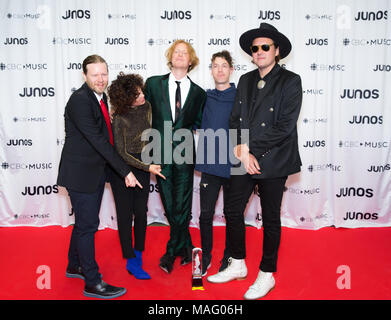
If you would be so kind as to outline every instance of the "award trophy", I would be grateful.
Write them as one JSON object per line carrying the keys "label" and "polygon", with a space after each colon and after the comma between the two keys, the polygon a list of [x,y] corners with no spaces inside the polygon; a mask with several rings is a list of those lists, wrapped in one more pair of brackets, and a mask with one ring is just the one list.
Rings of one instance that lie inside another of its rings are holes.
{"label": "award trophy", "polygon": [[194,248],[192,251],[192,290],[204,290],[202,282],[202,249],[200,248]]}

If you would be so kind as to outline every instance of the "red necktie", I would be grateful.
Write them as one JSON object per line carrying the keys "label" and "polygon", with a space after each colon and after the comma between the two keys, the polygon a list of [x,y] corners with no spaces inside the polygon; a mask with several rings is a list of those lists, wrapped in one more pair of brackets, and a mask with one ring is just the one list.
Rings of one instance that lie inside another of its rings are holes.
{"label": "red necktie", "polygon": [[102,98],[100,101],[101,108],[105,119],[105,121],[109,132],[110,138],[110,142],[113,146],[113,136],[111,126],[110,120],[107,108]]}

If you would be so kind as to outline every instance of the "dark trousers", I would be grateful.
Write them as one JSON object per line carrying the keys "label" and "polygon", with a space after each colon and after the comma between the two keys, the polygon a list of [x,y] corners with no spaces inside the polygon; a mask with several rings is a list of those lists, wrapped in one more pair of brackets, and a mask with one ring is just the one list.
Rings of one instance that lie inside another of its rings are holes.
{"label": "dark trousers", "polygon": [[[223,188],[224,206],[225,208],[227,197],[226,193],[230,182],[229,178],[225,178],[205,173],[202,173],[201,177],[200,186],[200,217],[199,217],[201,241],[202,252],[203,256],[211,256],[213,245],[213,218],[214,216],[216,203],[219,195],[220,189]],[[225,256],[229,251],[229,247],[227,233],[228,228],[226,228],[225,251]]]}
{"label": "dark trousers", "polygon": [[88,286],[93,286],[101,281],[101,277],[97,263],[95,259],[95,248],[94,237],[95,233],[98,229],[99,223],[99,214],[105,183],[105,175],[103,175],[97,190],[93,193],[87,193],[79,192],[67,189],[75,216],[75,222],[71,236],[68,254],[68,266],[74,268],[81,267],[85,277],[85,284]]}
{"label": "dark trousers", "polygon": [[[137,186],[135,187],[125,187],[124,179],[115,173],[112,174],[111,185],[115,202],[117,217],[118,230],[122,252],[124,258],[134,258],[135,256],[134,250],[140,251],[144,251],[147,222],[147,204],[149,195],[150,173],[133,167],[131,170],[137,179],[143,187],[142,189]],[[132,226],[134,218],[134,249],[133,249]]]}
{"label": "dark trousers", "polygon": [[263,231],[263,252],[259,269],[265,272],[275,272],[277,268],[277,257],[281,234],[281,229],[280,210],[284,187],[287,177],[267,179],[252,179],[248,173],[244,175],[239,175],[231,176],[231,181],[227,196],[228,197],[225,209],[230,247],[231,256],[236,259],[244,259],[246,255],[244,212],[248,201],[254,189],[255,185],[258,185],[258,189],[262,211]]}
{"label": "dark trousers", "polygon": [[170,237],[166,247],[166,254],[173,256],[184,256],[186,248],[193,247],[189,229],[189,225],[192,215],[191,215],[193,191],[193,182],[194,166],[190,164],[180,164],[175,164],[164,165],[163,167],[162,174],[167,178],[165,180],[157,176],[160,196],[165,210],[165,214],[170,226]]}

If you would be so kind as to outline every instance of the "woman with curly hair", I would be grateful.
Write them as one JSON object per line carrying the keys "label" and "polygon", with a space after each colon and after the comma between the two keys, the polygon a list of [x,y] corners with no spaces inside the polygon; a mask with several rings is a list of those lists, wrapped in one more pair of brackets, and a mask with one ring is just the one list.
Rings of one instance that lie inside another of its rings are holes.
{"label": "woman with curly hair", "polygon": [[[127,163],[132,166],[132,171],[143,188],[136,186],[128,189],[119,175],[114,174],[111,185],[116,206],[118,229],[123,256],[127,259],[126,270],[138,279],[150,279],[149,274],[142,269],[142,253],[145,247],[145,238],[147,222],[147,205],[149,193],[150,172],[165,178],[161,173],[160,165],[143,163],[141,159],[141,152],[146,143],[140,139],[144,130],[151,128],[152,111],[150,103],[146,101],[143,93],[144,83],[142,77],[136,74],[125,74],[121,72],[108,88],[108,94],[113,111],[112,126],[115,146],[118,152]],[[132,225],[134,217],[134,249],[132,239]]]}

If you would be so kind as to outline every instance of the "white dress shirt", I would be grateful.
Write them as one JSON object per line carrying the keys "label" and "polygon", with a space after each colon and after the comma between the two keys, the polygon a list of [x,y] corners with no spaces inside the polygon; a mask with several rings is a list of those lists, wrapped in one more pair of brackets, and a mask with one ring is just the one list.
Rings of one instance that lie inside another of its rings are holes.
{"label": "white dress shirt", "polygon": [[176,79],[174,75],[170,72],[169,79],[169,97],[172,115],[172,119],[175,120],[175,98],[176,94],[177,84],[175,81],[180,81],[181,99],[181,108],[183,108],[184,104],[185,104],[188,93],[190,89],[190,80],[187,76],[187,75],[181,79]]}

